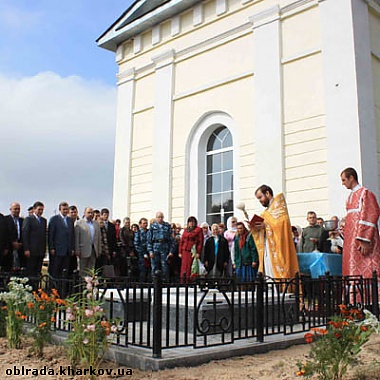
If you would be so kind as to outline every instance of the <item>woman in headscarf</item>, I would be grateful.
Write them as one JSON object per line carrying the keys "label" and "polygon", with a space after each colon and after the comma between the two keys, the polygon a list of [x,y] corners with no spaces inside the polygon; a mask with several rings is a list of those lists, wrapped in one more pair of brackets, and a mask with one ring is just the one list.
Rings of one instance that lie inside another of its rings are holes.
{"label": "woman in headscarf", "polygon": [[247,282],[251,281],[256,277],[258,268],[259,261],[257,249],[251,234],[246,228],[242,221],[237,224],[237,233],[235,239],[234,246],[235,256],[234,254],[235,263],[234,267],[236,270],[236,277],[239,282]]}
{"label": "woman in headscarf", "polygon": [[229,255],[228,243],[224,236],[219,235],[219,229],[218,224],[213,224],[211,230],[212,228],[212,236],[207,239],[204,249],[204,264],[208,272],[208,277],[220,277],[224,276],[226,270],[228,265]]}
{"label": "woman in headscarf", "polygon": [[204,262],[204,247],[207,240],[211,235],[211,233],[209,225],[207,222],[202,222],[200,226],[202,230],[203,234],[203,247],[201,255],[201,261]]}
{"label": "woman in headscarf", "polygon": [[230,254],[230,257],[227,271],[229,276],[232,276],[234,261],[234,242],[236,234],[237,220],[236,216],[232,216],[227,219],[227,231],[225,231],[224,236],[228,242]]}
{"label": "woman in headscarf", "polygon": [[199,259],[200,258],[203,246],[203,233],[201,228],[196,225],[198,224],[197,220],[194,216],[190,216],[187,221],[187,227],[185,228],[179,244],[179,257],[182,261],[181,260],[180,278],[182,282],[186,282],[190,279],[191,273],[191,268],[193,259],[192,254],[192,247],[195,246],[196,252],[196,258]]}
{"label": "woman in headscarf", "polygon": [[297,252],[301,252],[302,236],[302,228],[298,225],[294,225],[296,226],[292,226],[292,231],[293,239],[295,246]]}

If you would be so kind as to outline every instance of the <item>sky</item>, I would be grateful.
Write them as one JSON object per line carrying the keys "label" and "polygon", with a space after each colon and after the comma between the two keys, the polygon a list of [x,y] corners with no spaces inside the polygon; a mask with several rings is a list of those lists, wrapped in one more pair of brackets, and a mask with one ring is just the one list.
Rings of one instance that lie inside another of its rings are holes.
{"label": "sky", "polygon": [[20,202],[24,216],[28,207],[38,200],[45,204],[45,217],[49,218],[57,211],[59,202],[64,201],[77,205],[81,214],[86,206],[97,208],[108,207],[112,210],[112,197],[115,131],[116,127],[116,77],[117,69],[114,53],[97,47],[96,40],[131,4],[133,0],[0,0],[0,212],[8,215],[10,202]]}

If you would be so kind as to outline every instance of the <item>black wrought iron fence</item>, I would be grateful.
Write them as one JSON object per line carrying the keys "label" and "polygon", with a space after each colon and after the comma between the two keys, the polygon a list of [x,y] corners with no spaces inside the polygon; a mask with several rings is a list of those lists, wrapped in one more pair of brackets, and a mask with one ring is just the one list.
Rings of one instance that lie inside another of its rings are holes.
{"label": "black wrought iron fence", "polygon": [[[119,278],[100,280],[98,296],[102,298],[107,318],[118,321],[118,334],[113,344],[121,347],[137,346],[152,350],[153,356],[159,358],[164,349],[188,346],[195,348],[231,344],[237,340],[253,338],[260,342],[264,341],[266,336],[278,334],[291,334],[307,331],[311,328],[325,325],[332,316],[338,314],[340,304],[354,305],[362,309],[368,309],[379,318],[379,278],[375,271],[372,278],[323,276],[317,279],[298,275],[292,279],[276,279],[260,276],[250,283],[239,283],[233,278],[198,278],[190,284],[163,284],[159,272],[152,283],[133,283],[127,278]],[[54,279],[48,276],[30,279],[31,286],[48,290],[54,288],[66,296],[82,290],[84,285],[80,277]],[[57,314],[55,329],[66,331],[70,329],[70,325],[65,321],[65,312],[61,311]],[[5,289],[11,275],[1,274],[0,285]]]}

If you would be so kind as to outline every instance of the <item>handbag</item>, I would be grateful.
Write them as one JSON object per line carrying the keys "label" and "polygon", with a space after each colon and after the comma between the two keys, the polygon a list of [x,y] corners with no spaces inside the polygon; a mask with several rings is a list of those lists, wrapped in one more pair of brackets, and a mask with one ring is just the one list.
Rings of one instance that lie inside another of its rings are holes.
{"label": "handbag", "polygon": [[103,277],[108,278],[112,278],[116,277],[114,267],[113,265],[104,265],[103,268],[103,272],[102,270]]}
{"label": "handbag", "polygon": [[196,259],[198,260],[199,270],[199,275],[201,276],[205,276],[207,273],[207,271],[204,265],[200,260],[201,259]]}

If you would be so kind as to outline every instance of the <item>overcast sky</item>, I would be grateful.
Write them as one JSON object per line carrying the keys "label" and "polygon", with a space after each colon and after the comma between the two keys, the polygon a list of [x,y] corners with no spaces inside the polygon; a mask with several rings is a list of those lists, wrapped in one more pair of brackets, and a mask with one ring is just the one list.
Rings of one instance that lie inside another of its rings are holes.
{"label": "overcast sky", "polygon": [[115,131],[116,123],[116,67],[114,54],[98,47],[95,41],[131,4],[133,0],[0,0],[0,209],[0,213],[7,214],[12,201],[21,202],[23,214],[34,201],[39,200],[45,203],[45,217],[51,217],[60,201],[65,200],[78,206],[81,214],[86,205],[97,208],[112,207],[112,193]]}

